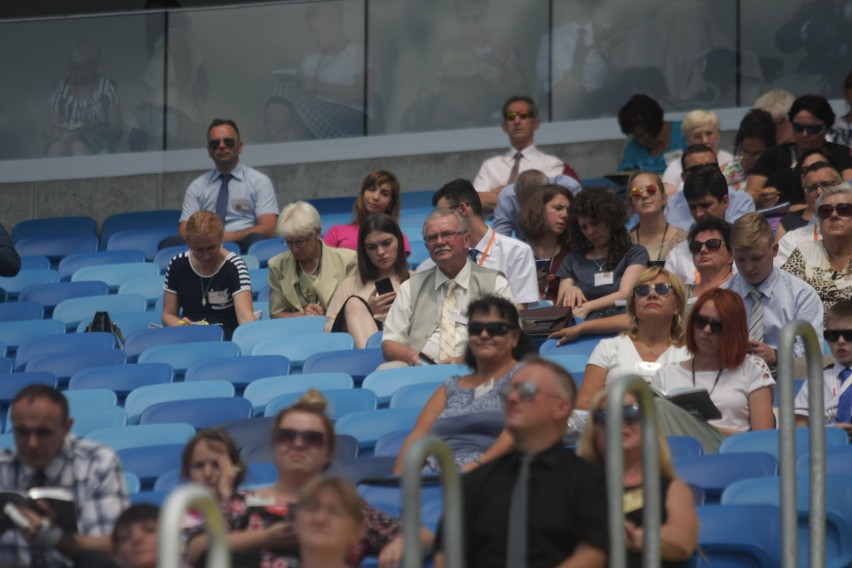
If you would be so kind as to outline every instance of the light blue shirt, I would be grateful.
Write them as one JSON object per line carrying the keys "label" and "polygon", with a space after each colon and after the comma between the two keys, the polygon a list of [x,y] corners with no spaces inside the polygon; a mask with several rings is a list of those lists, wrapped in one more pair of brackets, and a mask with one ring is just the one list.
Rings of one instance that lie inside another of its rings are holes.
{"label": "light blue shirt", "polygon": [[[803,280],[774,267],[769,276],[755,288],[763,294],[762,300],[764,307],[764,343],[777,350],[781,330],[785,324],[796,319],[805,320],[813,326],[817,335],[821,352],[823,345],[822,332],[824,328],[824,310],[820,299],[815,289]],[[738,294],[743,298],[750,327],[751,310],[755,300],[749,295],[753,286],[746,282],[740,274],[735,274],[729,282],[728,288]],[[803,341],[799,337],[794,347],[794,356],[801,357],[805,354]]]}
{"label": "light blue shirt", "polygon": [[[665,211],[666,220],[671,224],[688,232],[695,222],[690,212],[688,204],[682,191],[669,197]],[[747,213],[757,211],[753,198],[748,194],[744,192],[728,192],[729,202],[725,217],[726,221],[732,224],[738,219]]]}
{"label": "light blue shirt", "polygon": [[[507,186],[500,192],[493,216],[492,228],[499,234],[512,237],[514,232],[515,238],[523,239],[522,234],[518,225],[518,219],[521,209],[515,191],[515,183]],[[583,188],[573,177],[563,175],[548,178],[549,183],[563,186],[569,189],[574,196]]]}

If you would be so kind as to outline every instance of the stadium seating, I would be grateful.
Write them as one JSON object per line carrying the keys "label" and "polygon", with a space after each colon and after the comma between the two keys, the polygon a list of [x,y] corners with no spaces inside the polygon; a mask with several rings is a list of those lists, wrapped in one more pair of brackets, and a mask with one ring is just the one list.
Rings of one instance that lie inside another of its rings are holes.
{"label": "stadium seating", "polygon": [[115,349],[107,350],[100,349],[92,350],[81,349],[81,350],[37,356],[30,359],[26,364],[25,372],[50,372],[56,375],[61,385],[67,385],[72,375],[81,370],[103,366],[109,366],[120,365],[126,362],[126,358],[123,352]]}
{"label": "stadium seating", "polygon": [[288,359],[282,356],[275,355],[255,356],[235,358],[231,357],[217,357],[198,361],[186,369],[184,380],[188,382],[202,380],[226,380],[233,383],[238,392],[242,392],[248,384],[257,379],[267,377],[288,375],[290,371],[290,363]]}
{"label": "stadium seating", "polygon": [[[46,256],[51,260],[52,266],[57,265],[62,258],[71,254],[96,252],[98,244],[98,238],[93,234],[71,234],[67,235],[49,235],[25,237],[20,239],[14,246],[20,255],[33,255]],[[121,247],[125,249],[134,247]]]}
{"label": "stadium seating", "polygon": [[[102,251],[69,255],[63,258],[59,263],[57,267],[61,281],[70,281],[74,273],[82,268],[99,266],[111,264],[128,263],[143,263],[145,260],[145,255],[141,251],[135,250],[117,250],[113,251]],[[78,278],[75,280],[104,280],[103,278],[95,277]]]}
{"label": "stadium seating", "polygon": [[[762,452],[770,453],[779,460],[779,430],[760,430],[739,433],[729,436],[720,444],[719,453]],[[841,428],[825,428],[825,440],[826,448],[837,446],[848,446],[848,436]],[[809,428],[795,428],[795,436],[796,454],[798,456],[809,451]]]}
{"label": "stadium seating", "polygon": [[414,409],[418,412],[423,408],[428,400],[436,391],[440,387],[442,383],[429,382],[420,384],[408,385],[403,386],[396,390],[391,396],[389,403],[389,408],[410,408]]}
{"label": "stadium seating", "polygon": [[[345,415],[354,412],[377,410],[377,397],[372,391],[361,389],[345,388],[347,389],[326,389],[320,390],[328,403],[328,408],[326,412],[330,419],[336,420]],[[273,417],[280,411],[293,405],[304,393],[289,393],[272,398],[267,404],[264,411],[264,416]]]}
{"label": "stadium seating", "polygon": [[157,403],[147,407],[139,417],[139,424],[147,424],[181,422],[187,423],[198,429],[211,427],[224,420],[249,419],[252,414],[252,406],[250,402],[242,398],[228,397],[216,397],[218,398],[189,399]]}
{"label": "stadium seating", "polygon": [[115,340],[112,334],[104,332],[95,332],[83,334],[49,335],[40,337],[32,337],[21,342],[18,346],[15,356],[15,370],[23,370],[28,362],[35,357],[63,353],[99,350],[113,350],[115,346]]}
{"label": "stadium seating", "polygon": [[45,317],[50,317],[56,305],[67,299],[94,296],[106,296],[109,292],[109,287],[106,283],[98,281],[81,281],[79,282],[63,282],[33,285],[23,289],[18,296],[19,301],[32,301],[42,304],[45,309]]}
{"label": "stadium seating", "polygon": [[355,383],[350,376],[344,373],[316,373],[309,375],[293,375],[261,378],[254,381],[246,386],[243,396],[252,403],[254,416],[263,415],[266,405],[274,398],[281,395],[293,393],[303,393],[312,388],[319,390],[338,389],[352,389]]}
{"label": "stadium seating", "polygon": [[182,378],[187,368],[198,362],[215,357],[224,357],[228,356],[239,357],[239,348],[231,342],[213,341],[196,342],[183,343],[172,345],[162,345],[149,348],[142,352],[137,359],[138,363],[160,362],[169,364],[174,369],[176,378]]}
{"label": "stadium seating", "polygon": [[437,386],[447,379],[455,375],[463,376],[470,373],[470,369],[465,365],[423,365],[423,366],[388,369],[376,371],[367,376],[362,384],[362,388],[372,390],[377,394],[380,406],[388,404],[393,393],[403,386],[426,383],[433,383]]}
{"label": "stadium seating", "polygon": [[124,295],[80,297],[67,299],[57,303],[51,318],[64,322],[69,331],[74,330],[82,322],[90,322],[97,311],[105,311],[109,313],[122,312],[144,312],[147,308],[147,301],[144,296],[137,294],[122,294]]}
{"label": "stadium seating", "polygon": [[142,352],[154,346],[205,341],[222,341],[224,334],[220,326],[190,325],[140,330],[129,334],[125,334],[126,342],[124,350],[128,358],[128,362],[136,362]]}
{"label": "stadium seating", "polygon": [[318,372],[333,372],[337,371],[349,373],[357,384],[361,384],[366,376],[375,371],[378,366],[385,362],[381,350],[382,349],[356,349],[318,353],[307,358],[302,367],[302,373],[307,374]]}
{"label": "stadium seating", "polygon": [[130,425],[122,427],[107,428],[94,430],[87,434],[85,438],[101,443],[116,451],[147,446],[160,446],[164,444],[184,444],[191,439],[195,433],[195,429],[191,425],[180,423],[166,424]]}
{"label": "stadium seating", "polygon": [[158,477],[175,467],[180,465],[185,443],[165,444],[130,448],[117,451],[118,457],[124,471],[132,472],[140,478],[143,490],[151,489]]}
{"label": "stadium seating", "polygon": [[176,234],[180,215],[180,210],[154,210],[148,211],[127,212],[112,215],[103,220],[101,231],[100,250],[107,250],[107,245],[111,236],[117,232],[138,229],[160,228],[171,229],[172,234]]}
{"label": "stadium seating", "polygon": [[16,224],[11,233],[12,243],[17,244],[24,239],[32,237],[61,237],[73,235],[95,236],[97,229],[97,224],[94,218],[87,216],[64,216],[59,217],[23,220]]}
{"label": "stadium seating", "polygon": [[11,302],[7,303],[0,303],[0,322],[4,322],[26,320],[41,320],[44,316],[44,309],[41,304],[34,302]]}
{"label": "stadium seating", "polygon": [[110,287],[111,292],[116,293],[121,285],[131,279],[161,277],[157,266],[151,263],[143,262],[132,262],[130,263],[123,263],[109,264],[98,266],[91,266],[80,268],[73,273],[70,281],[100,280],[107,283]]}
{"label": "stadium seating", "polygon": [[777,568],[781,566],[781,542],[780,511],[777,506],[762,504],[740,504],[738,505],[707,505],[697,507],[700,528],[698,542],[700,553],[697,565],[702,568],[729,567]]}
{"label": "stadium seating", "polygon": [[703,491],[707,504],[719,503],[723,490],[734,482],[742,479],[778,476],[778,461],[774,456],[764,453],[737,453],[735,454],[715,454],[685,457],[674,460],[673,464],[678,477],[688,484],[699,487]]}
{"label": "stadium seating", "polygon": [[354,348],[354,341],[350,335],[345,333],[309,333],[301,335],[269,338],[257,343],[252,350],[252,355],[266,355],[270,354],[283,355],[289,359],[294,369],[300,369],[305,360],[316,353],[320,353]]}
{"label": "stadium seating", "polygon": [[389,409],[350,413],[341,417],[335,424],[336,432],[353,436],[358,440],[361,454],[370,455],[376,442],[382,435],[400,430],[413,428],[418,414],[406,408]]}
{"label": "stadium seating", "polygon": [[144,364],[100,366],[82,369],[72,375],[68,385],[69,390],[80,390],[96,388],[107,388],[113,390],[122,401],[127,394],[136,388],[143,386],[172,383],[173,377],[173,369],[165,363],[142,363]]}
{"label": "stadium seating", "polygon": [[[138,387],[128,394],[124,406],[128,416],[128,423],[132,425],[138,423],[142,413],[149,407],[155,404],[163,402],[191,399],[229,397],[234,397],[234,386],[226,381],[200,381],[192,383],[173,383]],[[75,392],[86,392],[84,391],[71,391]]]}
{"label": "stadium seating", "polygon": [[125,250],[129,249],[140,250],[144,253],[147,261],[152,261],[158,250],[158,246],[161,241],[166,238],[177,234],[178,225],[176,224],[170,227],[156,227],[144,229],[139,229],[121,230],[114,233],[107,238],[106,243],[106,250]]}
{"label": "stadium seating", "polygon": [[250,322],[238,326],[233,335],[232,342],[239,346],[242,355],[251,355],[254,347],[260,342],[271,338],[322,333],[327,318],[318,316],[308,316],[306,317],[287,318]]}
{"label": "stadium seating", "polygon": [[0,287],[6,291],[8,301],[12,301],[19,299],[19,295],[21,291],[29,287],[45,284],[54,284],[59,283],[60,279],[58,271],[49,268],[50,267],[22,270],[16,275],[12,277],[0,277]]}
{"label": "stadium seating", "polygon": [[260,267],[268,267],[268,260],[289,250],[284,242],[279,238],[272,238],[258,241],[250,245],[247,252],[257,258],[260,263]]}

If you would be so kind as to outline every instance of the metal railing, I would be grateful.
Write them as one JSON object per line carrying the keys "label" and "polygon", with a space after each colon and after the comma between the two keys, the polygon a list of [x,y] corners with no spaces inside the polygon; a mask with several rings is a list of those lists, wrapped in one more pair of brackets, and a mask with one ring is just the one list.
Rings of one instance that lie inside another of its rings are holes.
{"label": "metal railing", "polygon": [[627,558],[625,544],[623,500],[624,490],[623,419],[624,396],[628,391],[634,394],[640,407],[642,421],[643,499],[643,566],[650,567],[660,566],[661,561],[660,540],[661,496],[658,425],[656,409],[650,389],[641,377],[634,375],[615,382],[608,389],[606,408],[606,469],[608,502],[609,548],[609,568],[625,568]]}
{"label": "metal railing", "polygon": [[795,320],[785,325],[781,331],[778,349],[778,375],[780,430],[779,438],[780,454],[780,480],[782,563],[783,568],[794,568],[798,565],[796,450],[794,400],[794,371],[793,350],[797,336],[801,336],[804,344],[808,375],[809,449],[810,466],[809,477],[809,566],[825,566],[826,504],[826,463],[823,384],[822,353],[815,330],[810,324],[802,320]]}
{"label": "metal railing", "polygon": [[444,543],[445,565],[449,568],[462,568],[464,563],[461,483],[450,448],[443,440],[434,436],[427,436],[411,443],[404,458],[402,479],[403,499],[404,568],[423,568],[423,553],[419,534],[420,530],[420,496],[422,467],[427,456],[434,455],[440,464],[440,477],[443,488],[444,524],[442,532]]}
{"label": "metal railing", "polygon": [[209,490],[197,484],[187,484],[177,487],[168,497],[160,512],[159,525],[158,568],[182,568],[181,523],[189,508],[193,508],[202,514],[210,543],[208,549],[207,568],[231,568],[231,561],[224,521],[217,501]]}

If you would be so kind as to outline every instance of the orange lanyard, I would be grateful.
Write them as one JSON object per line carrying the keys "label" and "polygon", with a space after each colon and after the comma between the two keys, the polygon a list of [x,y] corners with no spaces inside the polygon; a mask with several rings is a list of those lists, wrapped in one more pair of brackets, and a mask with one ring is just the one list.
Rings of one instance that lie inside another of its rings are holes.
{"label": "orange lanyard", "polygon": [[478,265],[483,266],[486,259],[491,249],[496,237],[496,231],[492,230],[492,234],[490,239],[485,249],[478,261]]}
{"label": "orange lanyard", "polygon": [[814,225],[813,234],[813,239],[814,241],[818,241],[819,239],[818,229],[816,224]]}

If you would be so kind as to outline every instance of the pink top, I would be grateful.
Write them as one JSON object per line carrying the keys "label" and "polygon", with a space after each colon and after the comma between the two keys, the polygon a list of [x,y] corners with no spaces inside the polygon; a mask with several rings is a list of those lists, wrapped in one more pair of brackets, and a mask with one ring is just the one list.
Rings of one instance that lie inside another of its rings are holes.
{"label": "pink top", "polygon": [[[330,228],[323,238],[323,242],[327,245],[340,248],[345,248],[357,251],[359,225],[347,224],[345,225],[335,225]],[[406,255],[410,254],[410,246],[406,235],[403,232],[403,242]]]}

